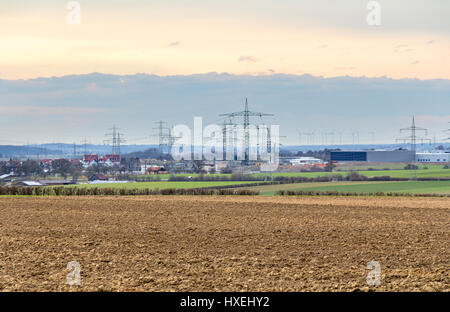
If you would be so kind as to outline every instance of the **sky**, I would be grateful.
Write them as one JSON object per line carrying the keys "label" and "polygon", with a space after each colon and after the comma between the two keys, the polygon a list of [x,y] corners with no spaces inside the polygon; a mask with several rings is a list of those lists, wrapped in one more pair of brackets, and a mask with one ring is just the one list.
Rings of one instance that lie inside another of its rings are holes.
{"label": "sky", "polygon": [[[115,123],[129,144],[142,144],[157,143],[156,130],[158,120],[167,121],[167,125],[186,124],[192,129],[195,116],[203,117],[203,126],[224,123],[219,114],[243,110],[246,97],[251,111],[275,114],[271,117],[251,119],[254,124],[280,125],[281,144],[350,144],[358,142],[357,138],[353,139],[353,133],[358,134],[360,143],[395,143],[396,139],[405,137],[410,133],[400,133],[400,129],[410,126],[413,113],[418,126],[428,128],[428,138],[440,142],[448,135],[443,130],[450,128],[450,80],[439,79],[433,80],[354,77],[343,77],[327,78],[308,75],[296,75],[278,74],[254,76],[210,73],[206,74],[162,76],[144,74],[130,75],[108,75],[96,73],[92,74],[24,80],[0,80],[0,144],[32,144],[48,142],[81,143],[85,136],[90,143],[102,144],[111,128]],[[307,134],[314,132],[314,142],[309,141]]]}
{"label": "sky", "polygon": [[80,24],[72,25],[75,9],[66,0],[0,0],[0,144],[13,144],[80,141],[85,135],[94,143],[102,143],[108,128],[114,123],[121,127],[128,136],[130,143],[146,143],[156,120],[165,119],[171,124],[192,122],[193,116],[204,116],[207,122],[216,122],[217,114],[241,109],[246,96],[255,110],[276,113],[272,123],[279,123],[288,144],[307,143],[306,133],[316,132],[316,143],[325,140],[326,133],[334,132],[334,142],[352,143],[352,132],[360,132],[360,142],[391,143],[399,136],[398,129],[409,124],[412,115],[439,140],[450,119],[450,0],[378,0],[380,25],[368,25],[367,18],[379,13],[365,0],[336,1],[332,0],[245,0],[162,0],[80,0]]}
{"label": "sky", "polygon": [[229,0],[225,1],[193,0],[148,1],[136,0],[113,0],[77,1],[80,5],[80,24],[70,26],[67,22],[68,15],[75,11],[67,9],[68,0],[12,1],[1,0],[0,5],[0,79],[24,79],[96,72],[119,74],[147,73],[161,75],[184,75],[212,72],[255,75],[276,73],[305,74],[328,77],[348,75],[354,76],[433,79],[438,78],[450,79],[450,2],[446,0],[380,0],[380,26],[369,26],[367,22],[369,0],[334,1],[330,0],[305,1],[299,0]]}

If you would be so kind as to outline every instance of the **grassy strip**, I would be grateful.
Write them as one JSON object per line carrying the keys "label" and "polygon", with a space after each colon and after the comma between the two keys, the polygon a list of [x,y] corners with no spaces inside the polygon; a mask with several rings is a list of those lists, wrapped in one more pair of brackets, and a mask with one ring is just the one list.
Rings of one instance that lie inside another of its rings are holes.
{"label": "grassy strip", "polygon": [[[354,172],[369,178],[386,176],[390,176],[392,179],[399,178],[409,179],[411,175],[411,171],[402,169],[406,164],[402,164],[387,170],[362,170],[374,166],[369,164],[362,168],[354,167],[345,167],[329,172],[320,171],[316,172],[274,172],[272,177],[291,178],[289,177],[321,178],[337,176],[341,176],[345,177]],[[247,181],[264,180],[265,173],[243,174],[225,174],[217,173],[215,174],[202,175],[200,174],[175,174],[166,176],[162,175],[147,175],[127,176],[123,179],[134,179],[138,182],[149,181],[154,181],[158,179],[167,179],[171,181]],[[443,165],[434,165],[428,164],[424,165],[418,164],[419,168],[416,172],[418,178],[446,178],[450,179],[450,169],[444,169]],[[381,165],[377,168],[383,168],[387,165]],[[429,169],[424,169],[426,167]]]}
{"label": "grassy strip", "polygon": [[415,193],[420,194],[425,193],[450,194],[450,181],[351,181],[340,181],[338,182],[324,182],[283,184],[273,185],[265,185],[254,187],[249,187],[250,190],[259,190],[262,195],[275,195],[275,192],[280,190],[289,191],[328,191],[347,192],[370,193],[382,192],[411,193]]}

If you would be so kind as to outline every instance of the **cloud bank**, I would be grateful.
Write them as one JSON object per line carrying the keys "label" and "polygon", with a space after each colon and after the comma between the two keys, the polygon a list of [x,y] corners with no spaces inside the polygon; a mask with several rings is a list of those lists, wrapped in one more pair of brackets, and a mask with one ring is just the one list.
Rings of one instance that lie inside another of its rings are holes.
{"label": "cloud bank", "polygon": [[408,126],[413,114],[419,126],[426,127],[439,139],[444,136],[443,130],[449,127],[444,121],[447,117],[450,122],[450,80],[432,80],[349,77],[324,78],[307,75],[292,75],[278,74],[254,76],[211,73],[185,76],[160,76],[144,74],[128,75],[112,75],[93,73],[93,74],[23,80],[0,80],[0,145],[2,139],[16,140],[18,144],[24,142],[80,141],[85,135],[92,142],[102,143],[106,130],[114,124],[118,125],[128,138],[151,136],[154,122],[161,119],[173,124],[181,123],[191,125],[195,116],[202,116],[205,123],[221,123],[218,114],[242,110],[246,97],[251,110],[275,114],[275,116],[260,122],[279,124],[282,135],[286,135],[285,143],[297,144],[298,132],[317,131],[342,132],[346,141],[345,134],[360,130],[362,142],[366,133],[375,132],[377,142],[393,143],[399,135],[399,128]]}

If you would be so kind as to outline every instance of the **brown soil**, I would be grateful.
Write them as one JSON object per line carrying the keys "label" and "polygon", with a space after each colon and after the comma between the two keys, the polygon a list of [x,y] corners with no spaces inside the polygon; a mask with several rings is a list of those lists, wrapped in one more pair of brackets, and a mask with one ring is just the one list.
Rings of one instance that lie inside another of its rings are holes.
{"label": "brown soil", "polygon": [[[378,198],[356,197],[351,198],[315,197],[288,198],[272,197],[234,197],[155,196],[151,197],[53,197],[46,198],[6,197],[0,198],[0,291],[267,291],[352,291],[356,290],[393,291],[450,291],[450,200],[443,198]],[[67,264],[72,260],[81,264],[81,286],[66,286]],[[380,286],[368,286],[365,279],[369,271],[366,267],[371,260],[380,262],[382,277]]]}

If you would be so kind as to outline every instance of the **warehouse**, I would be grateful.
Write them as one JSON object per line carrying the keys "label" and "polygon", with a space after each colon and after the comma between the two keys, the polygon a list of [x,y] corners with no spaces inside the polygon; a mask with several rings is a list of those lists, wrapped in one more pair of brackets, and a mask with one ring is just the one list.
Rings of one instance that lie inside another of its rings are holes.
{"label": "warehouse", "polygon": [[416,158],[417,162],[430,163],[450,162],[450,153],[418,153],[416,154]]}
{"label": "warehouse", "polygon": [[336,162],[409,162],[413,160],[413,152],[405,150],[384,151],[369,150],[371,151],[334,151],[330,152],[330,157],[331,161]]}

